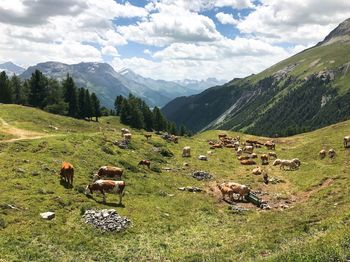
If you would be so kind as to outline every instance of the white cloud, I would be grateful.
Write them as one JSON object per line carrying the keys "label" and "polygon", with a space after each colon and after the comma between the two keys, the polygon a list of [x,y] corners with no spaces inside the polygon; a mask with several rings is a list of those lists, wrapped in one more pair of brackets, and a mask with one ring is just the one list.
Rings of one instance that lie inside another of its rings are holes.
{"label": "white cloud", "polygon": [[117,50],[114,46],[106,46],[101,49],[101,53],[104,55],[115,56],[119,56],[119,54]]}
{"label": "white cloud", "polygon": [[218,7],[222,7],[229,6],[233,8],[240,9],[250,8],[254,8],[254,4],[249,0],[216,0],[215,2],[215,6]]}
{"label": "white cloud", "polygon": [[164,46],[171,43],[178,42],[209,42],[217,40],[221,38],[220,34],[216,29],[215,23],[208,17],[188,10],[178,5],[166,5],[162,3],[157,3],[155,7],[157,11],[150,14],[147,20],[139,22],[135,25],[123,26],[118,27],[118,31],[125,39],[139,43],[157,46]]}
{"label": "white cloud", "polygon": [[10,60],[26,66],[45,61],[52,60],[65,62],[96,61],[102,61],[101,56],[107,54],[116,56],[118,53],[115,46],[128,44],[127,42],[116,30],[112,20],[119,17],[145,17],[149,13],[143,8],[134,6],[127,2],[121,5],[113,0],[96,1],[94,0],[62,0],[53,5],[51,0],[4,0],[1,5],[0,10],[0,14],[7,14],[4,16],[0,16],[0,59],[4,61]]}
{"label": "white cloud", "polygon": [[332,28],[336,27],[339,23],[349,17],[350,11],[350,1],[346,0],[334,0],[330,1],[310,0],[263,0],[261,5],[256,7],[256,10],[251,13],[237,25],[238,29],[244,33],[253,34],[261,39],[264,39],[269,42],[286,42],[305,45],[315,44],[326,36]]}
{"label": "white cloud", "polygon": [[228,14],[221,12],[216,14],[216,17],[220,23],[225,24],[237,25],[239,21],[234,18],[232,14]]}

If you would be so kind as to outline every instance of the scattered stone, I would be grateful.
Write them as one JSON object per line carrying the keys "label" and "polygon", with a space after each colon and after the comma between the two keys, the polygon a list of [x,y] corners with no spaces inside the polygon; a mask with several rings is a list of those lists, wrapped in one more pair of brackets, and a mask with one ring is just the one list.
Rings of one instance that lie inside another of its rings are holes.
{"label": "scattered stone", "polygon": [[49,125],[49,128],[57,131],[58,129],[59,128],[52,125]]}
{"label": "scattered stone", "polygon": [[21,168],[17,168],[15,171],[19,173],[24,174],[25,172],[25,170]]}
{"label": "scattered stone", "polygon": [[196,171],[192,173],[192,177],[196,178],[198,180],[208,180],[213,178],[214,177],[210,174],[206,172],[202,171]]}
{"label": "scattered stone", "polygon": [[228,209],[234,213],[237,214],[241,214],[247,211],[249,211],[249,209],[243,208],[236,205],[230,205]]}
{"label": "scattered stone", "polygon": [[166,167],[162,168],[163,170],[168,171],[168,172],[172,170],[173,169],[169,167]]}
{"label": "scattered stone", "polygon": [[128,149],[129,140],[125,139],[124,139],[120,141],[115,141],[112,143],[122,149]]}
{"label": "scattered stone", "polygon": [[35,176],[37,176],[41,174],[38,172],[34,172],[30,175]]}
{"label": "scattered stone", "polygon": [[262,203],[260,206],[261,209],[265,210],[269,210],[272,208],[266,203]]}
{"label": "scattered stone", "polygon": [[188,167],[189,165],[190,164],[186,162],[184,163],[183,164],[184,167]]}
{"label": "scattered stone", "polygon": [[182,187],[178,188],[178,190],[192,192],[196,193],[198,192],[202,192],[202,189],[201,189],[197,187],[188,186],[186,187]]}
{"label": "scattered stone", "polygon": [[273,178],[269,178],[269,183],[273,184],[284,183],[286,182],[282,179],[277,178],[275,177],[271,177]]}
{"label": "scattered stone", "polygon": [[40,213],[40,215],[43,219],[50,220],[54,218],[55,217],[55,213],[53,212],[43,212],[45,213]]}
{"label": "scattered stone", "polygon": [[203,155],[199,155],[198,158],[198,159],[203,161],[207,161],[207,156]]}
{"label": "scattered stone", "polygon": [[24,163],[29,163],[31,161],[27,160],[23,160]]}
{"label": "scattered stone", "polygon": [[97,210],[88,210],[84,213],[83,218],[85,219],[85,223],[87,224],[91,224],[95,227],[102,230],[103,231],[113,231],[120,232],[126,230],[131,224],[131,220],[130,220],[126,217],[122,217],[113,209],[104,209],[99,211]]}

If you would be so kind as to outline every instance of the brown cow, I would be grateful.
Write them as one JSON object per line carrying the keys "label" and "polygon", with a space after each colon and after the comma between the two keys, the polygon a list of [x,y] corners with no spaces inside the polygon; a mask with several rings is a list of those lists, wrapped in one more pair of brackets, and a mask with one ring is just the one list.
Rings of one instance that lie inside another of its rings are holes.
{"label": "brown cow", "polygon": [[142,160],[137,164],[140,165],[146,165],[149,169],[150,167],[151,162],[148,160]]}
{"label": "brown cow", "polygon": [[127,140],[131,140],[132,137],[131,133],[127,133],[123,135],[124,139]]}
{"label": "brown cow", "polygon": [[118,167],[110,166],[103,166],[99,168],[98,173],[94,175],[93,180],[94,181],[95,181],[107,178],[108,179],[115,179],[120,180],[122,176],[123,172],[123,169]]}
{"label": "brown cow", "polygon": [[326,150],[322,149],[319,153],[319,155],[320,159],[324,159],[326,156]]}
{"label": "brown cow", "polygon": [[219,134],[218,137],[220,140],[226,138],[227,136],[227,134]]}
{"label": "brown cow", "polygon": [[144,136],[147,140],[152,137],[152,134],[144,134]]}
{"label": "brown cow", "polygon": [[69,185],[73,186],[74,170],[74,169],[73,165],[67,162],[62,162],[60,174],[61,179],[65,180]]}
{"label": "brown cow", "polygon": [[242,160],[241,162],[240,160],[240,164],[245,165],[256,165],[256,162],[252,160]]}
{"label": "brown cow", "polygon": [[123,181],[103,180],[98,180],[94,182],[93,183],[93,184],[87,186],[85,190],[86,195],[90,194],[92,195],[94,191],[100,191],[103,196],[103,202],[106,202],[106,198],[105,193],[119,194],[119,204],[123,203],[122,202],[122,199],[123,193],[125,186],[125,182]]}
{"label": "brown cow", "polygon": [[277,154],[274,152],[268,152],[268,156],[271,157],[275,157],[273,158],[277,159]]}
{"label": "brown cow", "polygon": [[264,154],[260,156],[262,163],[262,165],[268,165],[269,163],[269,158],[267,154]]}
{"label": "brown cow", "polygon": [[236,159],[240,160],[238,161],[247,160],[251,158],[248,156],[240,156]]}
{"label": "brown cow", "polygon": [[334,158],[336,154],[335,150],[332,148],[330,150],[329,148],[328,154],[330,159],[334,159]]}
{"label": "brown cow", "polygon": [[275,143],[272,141],[268,141],[263,144],[267,147],[267,149],[271,150],[275,150]]}

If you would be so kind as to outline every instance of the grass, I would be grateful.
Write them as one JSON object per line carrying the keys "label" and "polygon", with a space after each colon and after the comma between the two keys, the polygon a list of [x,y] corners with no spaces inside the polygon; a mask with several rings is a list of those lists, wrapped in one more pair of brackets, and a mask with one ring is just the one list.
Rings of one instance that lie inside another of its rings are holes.
{"label": "grass", "polygon": [[[42,132],[48,135],[40,139],[0,143],[1,182],[0,187],[0,260],[9,261],[215,261],[342,261],[350,256],[350,179],[349,175],[350,151],[342,147],[342,137],[350,132],[350,121],[344,122],[313,132],[287,138],[277,139],[277,153],[280,158],[300,158],[303,163],[299,171],[283,172],[276,167],[266,166],[269,176],[285,180],[285,183],[263,185],[261,177],[250,175],[252,167],[239,166],[232,149],[216,149],[209,155],[207,139],[216,139],[220,131],[208,131],[189,138],[180,138],[179,144],[167,143],[154,133],[148,142],[139,131],[133,130],[132,149],[122,150],[111,143],[121,137],[119,131],[123,126],[116,117],[102,118],[99,123],[81,121],[53,115],[34,109],[11,105],[0,105],[0,117],[13,126],[31,131]],[[246,184],[254,189],[268,192],[271,202],[288,198],[290,208],[275,208],[269,211],[263,211],[253,208],[243,215],[231,214],[227,204],[211,193],[210,186],[216,182],[195,180],[189,176],[193,170],[205,170],[214,175],[214,181],[234,181]],[[102,204],[100,194],[91,199],[82,194],[83,189],[91,180],[93,172],[103,165],[109,164],[125,168],[126,194],[123,200],[125,207],[117,207],[118,196],[107,195],[107,205]],[[121,215],[129,217],[134,225],[122,234],[103,234],[84,224],[80,213],[89,208],[115,208]],[[76,169],[74,189],[67,189],[59,183],[58,171],[62,160],[70,161]],[[318,152],[322,147],[335,149],[338,155],[334,161],[318,159]],[[206,189],[206,193],[190,193],[177,190],[178,187],[189,185]],[[38,214],[50,210],[56,212],[56,219],[44,222]],[[181,155],[182,147],[189,145],[192,150],[192,157],[183,159]],[[140,160],[145,158],[152,159],[151,170],[137,165]],[[226,132],[231,136],[240,135],[242,140],[250,138],[267,140],[233,132]],[[198,154],[207,154],[209,161],[197,161]],[[20,210],[8,208],[7,204],[16,205]],[[257,150],[258,155],[267,151],[262,148]],[[332,180],[328,186],[320,186],[328,180]],[[163,171],[163,167],[171,167],[172,171]],[[57,126],[58,130],[50,129],[49,125]],[[190,167],[182,167],[185,161]],[[118,132],[108,131],[115,128]]]}

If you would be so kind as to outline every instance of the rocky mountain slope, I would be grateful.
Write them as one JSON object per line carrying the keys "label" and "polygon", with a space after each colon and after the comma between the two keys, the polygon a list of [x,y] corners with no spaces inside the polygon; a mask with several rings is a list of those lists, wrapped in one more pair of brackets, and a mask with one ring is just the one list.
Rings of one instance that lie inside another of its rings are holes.
{"label": "rocky mountain slope", "polygon": [[163,110],[168,119],[172,120],[179,124],[184,124],[193,131],[209,129],[225,129],[238,130],[250,133],[270,136],[279,135],[289,135],[311,130],[350,118],[350,40],[350,19],[342,23],[335,29],[321,42],[314,47],[297,54],[273,66],[258,74],[241,79],[235,79],[222,86],[211,88],[195,96],[177,98],[165,106]]}
{"label": "rocky mountain slope", "polygon": [[3,71],[5,71],[7,75],[11,76],[11,75],[15,74],[18,75],[24,72],[25,70],[25,69],[19,66],[18,66],[11,62],[7,62],[0,64],[0,72]]}
{"label": "rocky mountain slope", "polygon": [[215,83],[215,80],[211,79],[207,81],[192,81],[190,85],[176,83],[171,81],[157,80],[140,76],[129,69],[123,69],[117,73],[109,64],[103,63],[82,63],[70,65],[58,62],[45,62],[29,67],[26,71],[21,74],[21,78],[26,79],[30,78],[33,72],[38,69],[48,76],[61,80],[69,73],[74,79],[78,86],[88,88],[90,91],[95,92],[100,99],[102,104],[108,108],[113,108],[114,100],[117,95],[127,96],[130,92],[145,100],[151,107],[156,106],[161,107],[178,96],[185,96],[198,93],[211,86],[212,83]]}

